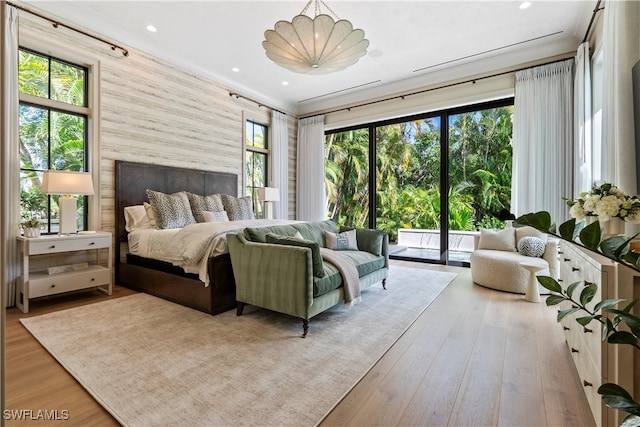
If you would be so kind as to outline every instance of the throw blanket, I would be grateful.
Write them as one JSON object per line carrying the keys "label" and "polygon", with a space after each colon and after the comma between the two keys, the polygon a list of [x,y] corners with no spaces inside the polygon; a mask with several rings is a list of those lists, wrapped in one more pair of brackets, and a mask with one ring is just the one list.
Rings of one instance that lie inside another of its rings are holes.
{"label": "throw blanket", "polygon": [[261,219],[257,220],[247,220],[212,223],[197,223],[188,225],[179,230],[165,247],[164,255],[161,260],[169,262],[184,269],[187,273],[198,273],[200,280],[204,282],[205,286],[209,285],[207,270],[207,261],[209,257],[216,256],[228,252],[226,237],[227,233],[237,233],[248,227],[263,227],[275,225],[286,225],[300,222],[291,220],[270,220]]}
{"label": "throw blanket", "polygon": [[343,278],[343,282],[345,302],[345,307],[349,308],[353,305],[359,303],[361,300],[361,294],[358,271],[350,258],[336,251],[325,248],[320,248],[323,260],[327,261],[334,265],[338,270]]}

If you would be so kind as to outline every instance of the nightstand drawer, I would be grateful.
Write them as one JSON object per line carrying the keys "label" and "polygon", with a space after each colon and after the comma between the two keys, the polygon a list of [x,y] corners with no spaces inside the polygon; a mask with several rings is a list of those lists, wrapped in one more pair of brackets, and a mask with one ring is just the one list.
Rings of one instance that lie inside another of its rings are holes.
{"label": "nightstand drawer", "polygon": [[81,289],[104,285],[109,285],[111,273],[109,269],[98,266],[93,266],[86,270],[52,275],[39,274],[37,275],[32,275],[29,284],[29,298],[33,298]]}
{"label": "nightstand drawer", "polygon": [[36,255],[85,250],[90,250],[102,248],[109,248],[111,244],[111,236],[97,236],[92,238],[88,238],[64,240],[51,240],[45,239],[29,242],[29,255]]}

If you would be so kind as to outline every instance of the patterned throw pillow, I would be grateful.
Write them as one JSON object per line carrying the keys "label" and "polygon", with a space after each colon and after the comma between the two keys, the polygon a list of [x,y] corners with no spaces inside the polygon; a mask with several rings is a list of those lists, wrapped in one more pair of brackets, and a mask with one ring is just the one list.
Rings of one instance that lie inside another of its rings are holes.
{"label": "patterned throw pillow", "polygon": [[518,246],[518,250],[522,255],[530,257],[542,257],[544,253],[545,249],[545,245],[542,239],[536,237],[526,236],[519,240]]}
{"label": "patterned throw pillow", "polygon": [[340,251],[341,250],[358,250],[356,235],[356,230],[355,229],[347,231],[340,233],[334,233],[326,231],[323,231],[325,239],[325,247],[329,249]]}
{"label": "patterned throw pillow", "polygon": [[220,194],[216,194],[205,196],[187,192],[188,197],[193,216],[197,222],[205,222],[202,214],[204,211],[215,212],[225,211]]}
{"label": "patterned throw pillow", "polygon": [[222,194],[221,196],[224,208],[228,216],[230,221],[247,220],[255,219],[253,208],[252,200],[250,196],[239,198],[230,195]]}
{"label": "patterned throw pillow", "polygon": [[189,224],[196,223],[192,214],[188,198],[185,192],[174,193],[169,195],[164,193],[147,189],[146,193],[155,214],[156,223],[158,228],[165,229],[181,228]]}

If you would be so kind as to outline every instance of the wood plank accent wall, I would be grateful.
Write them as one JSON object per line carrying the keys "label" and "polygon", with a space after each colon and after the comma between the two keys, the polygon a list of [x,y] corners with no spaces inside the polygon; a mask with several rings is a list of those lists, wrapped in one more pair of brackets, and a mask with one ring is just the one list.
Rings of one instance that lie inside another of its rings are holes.
{"label": "wood plank accent wall", "polygon": [[[63,28],[55,29],[48,22],[25,13],[20,13],[20,45],[63,59],[92,66],[93,72],[98,72],[98,116],[94,122],[99,140],[96,146],[100,171],[100,220],[99,229],[115,233],[114,190],[114,160],[123,160],[233,173],[240,175],[238,192],[241,194],[244,163],[242,154],[243,112],[259,118],[266,124],[270,123],[270,110],[245,100],[229,96],[229,91],[209,77],[201,75],[135,49],[123,43],[130,53],[127,57],[103,44]],[[288,114],[289,154],[289,217],[295,219],[297,118]]]}

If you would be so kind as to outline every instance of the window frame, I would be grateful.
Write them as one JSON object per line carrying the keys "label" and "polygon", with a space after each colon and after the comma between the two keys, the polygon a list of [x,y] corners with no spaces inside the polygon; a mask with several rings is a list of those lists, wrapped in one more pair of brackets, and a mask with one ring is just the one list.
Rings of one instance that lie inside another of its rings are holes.
{"label": "window frame", "polygon": [[[255,187],[249,184],[249,178],[247,175],[246,165],[248,152],[261,154],[265,156],[265,169],[264,178],[265,186],[269,186],[271,178],[271,155],[270,148],[271,130],[270,123],[245,112],[243,116],[242,168],[242,197],[250,195],[247,192],[250,186],[252,189],[251,194],[253,207],[256,218],[264,218],[264,210],[263,203],[257,200],[257,195],[255,190],[263,187]],[[264,127],[264,148],[254,146],[247,144],[248,139],[247,128],[248,123]]]}
{"label": "window frame", "polygon": [[94,186],[94,196],[84,196],[84,230],[91,229],[98,229],[101,222],[100,186],[99,127],[99,60],[95,58],[89,58],[70,53],[68,47],[50,40],[44,41],[38,38],[33,38],[30,33],[25,33],[21,38],[19,49],[68,65],[84,68],[86,72],[84,84],[86,106],[79,106],[19,92],[19,105],[25,104],[45,109],[49,111],[84,116],[85,120],[85,126],[84,133],[85,141],[83,161],[85,171],[92,175]]}

